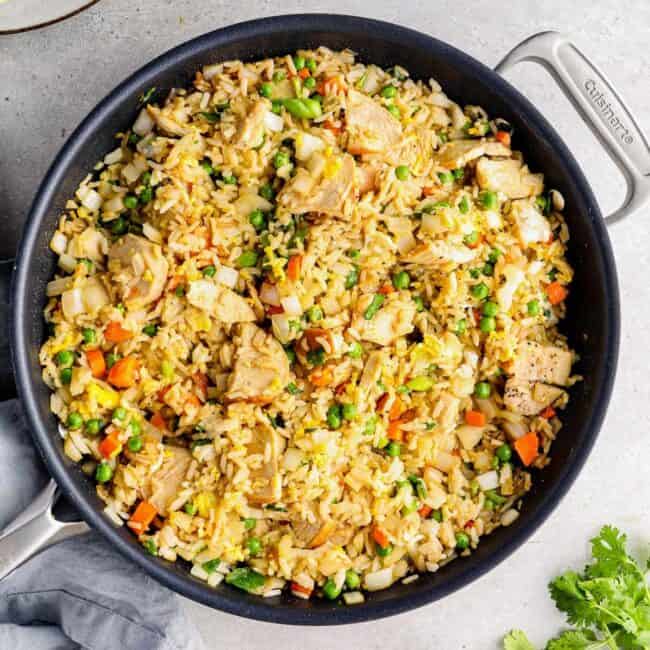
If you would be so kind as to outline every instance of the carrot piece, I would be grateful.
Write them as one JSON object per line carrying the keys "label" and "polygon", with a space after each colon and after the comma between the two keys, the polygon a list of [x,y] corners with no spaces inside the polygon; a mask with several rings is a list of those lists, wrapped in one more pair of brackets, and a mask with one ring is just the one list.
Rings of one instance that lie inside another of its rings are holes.
{"label": "carrot piece", "polygon": [[537,456],[539,443],[537,435],[535,432],[529,432],[514,442],[514,446],[521,460],[525,466],[529,466]]}
{"label": "carrot piece", "polygon": [[159,390],[157,393],[157,400],[160,402],[165,402],[165,397],[166,395],[172,387],[171,385],[167,385]]}
{"label": "carrot piece", "polygon": [[510,148],[511,142],[511,136],[509,132],[503,131],[498,131],[495,135],[496,140],[505,146]]}
{"label": "carrot piece", "polygon": [[399,419],[399,418],[402,413],[403,409],[403,405],[402,401],[399,396],[395,396],[394,400],[389,411],[389,420],[391,421]]}
{"label": "carrot piece", "polygon": [[568,290],[557,281],[555,281],[546,286],[546,291],[549,301],[553,305],[558,304],[565,300],[568,294]]}
{"label": "carrot piece", "polygon": [[401,428],[403,424],[401,420],[397,419],[390,422],[387,428],[387,438],[390,440],[399,441],[403,441],[403,433]]}
{"label": "carrot piece", "polygon": [[115,433],[111,433],[104,438],[98,445],[98,451],[105,459],[111,459],[120,453],[122,446]]}
{"label": "carrot piece", "polygon": [[395,291],[395,289],[391,283],[387,282],[386,283],[382,285],[379,289],[379,293],[385,295],[387,295]]}
{"label": "carrot piece", "polygon": [[189,407],[194,408],[198,408],[202,405],[199,399],[195,394],[191,393],[190,393],[186,399],[185,402],[185,408]]}
{"label": "carrot piece", "polygon": [[133,337],[133,333],[125,329],[118,321],[111,321],[106,327],[104,333],[106,340],[112,343],[120,343],[128,340]]}
{"label": "carrot piece", "polygon": [[284,310],[282,306],[270,305],[269,304],[266,308],[266,312],[268,316],[285,313],[284,312]]}
{"label": "carrot piece", "polygon": [[313,590],[298,583],[294,581],[291,584],[291,591],[303,594],[308,597],[310,597],[313,591]]}
{"label": "carrot piece", "polygon": [[151,417],[150,422],[155,427],[160,430],[167,430],[167,423],[162,414],[158,411]]}
{"label": "carrot piece", "polygon": [[555,417],[556,413],[555,409],[553,407],[549,406],[548,405],[540,414],[541,418],[550,419],[554,417]]}
{"label": "carrot piece", "polygon": [[93,377],[99,378],[103,377],[106,371],[106,365],[103,353],[100,349],[90,349],[86,351],[86,358],[92,373]]}
{"label": "carrot piece", "polygon": [[480,427],[485,425],[487,420],[485,414],[480,411],[472,410],[468,410],[465,414],[465,420],[468,425]]}
{"label": "carrot piece", "polygon": [[425,504],[419,508],[417,512],[419,513],[422,518],[428,518],[432,511],[431,507]]}
{"label": "carrot piece", "polygon": [[310,76],[310,72],[307,68],[303,68],[299,71],[298,72],[298,76],[303,80]]}
{"label": "carrot piece", "polygon": [[140,502],[127,523],[128,527],[138,534],[143,534],[150,526],[157,514],[156,508],[150,503],[144,500]]}
{"label": "carrot piece", "polygon": [[328,386],[332,383],[333,377],[332,371],[330,367],[325,366],[321,368],[318,368],[311,372],[309,376],[309,380],[314,386],[319,387],[324,387]]}
{"label": "carrot piece", "polygon": [[302,260],[302,255],[292,255],[289,259],[287,267],[287,276],[290,281],[295,282],[300,279]]}
{"label": "carrot piece", "polygon": [[336,525],[333,521],[329,520],[323,524],[318,532],[309,543],[309,548],[315,548],[320,546],[324,544],[330,537],[336,529]]}
{"label": "carrot piece", "polygon": [[340,134],[342,130],[341,126],[337,126],[335,123],[330,120],[325,120],[322,124],[323,128],[324,128],[330,131],[335,135],[336,135]]}
{"label": "carrot piece", "polygon": [[389,539],[386,532],[382,528],[378,526],[374,526],[372,530],[372,537],[375,542],[382,548],[386,548],[390,545]]}
{"label": "carrot piece", "polygon": [[107,379],[109,383],[118,388],[130,388],[136,381],[136,374],[138,366],[138,360],[134,357],[124,357],[116,362],[110,369]]}
{"label": "carrot piece", "polygon": [[383,411],[389,397],[389,393],[384,393],[377,399],[375,407],[376,411]]}
{"label": "carrot piece", "polygon": [[431,186],[424,186],[422,189],[422,196],[427,197],[433,194],[434,190],[435,189]]}

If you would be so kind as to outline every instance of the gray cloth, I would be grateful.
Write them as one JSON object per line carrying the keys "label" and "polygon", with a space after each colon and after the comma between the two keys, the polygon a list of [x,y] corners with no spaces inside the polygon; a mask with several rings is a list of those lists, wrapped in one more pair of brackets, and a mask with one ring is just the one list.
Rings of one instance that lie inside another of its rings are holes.
{"label": "gray cloth", "polygon": [[[204,646],[195,627],[187,618],[178,597],[113,550],[95,531],[52,545],[28,561],[0,582],[0,648],[15,650],[56,650],[84,648],[91,650],[202,650]],[[5,527],[31,500],[47,481],[47,475],[33,447],[17,401],[0,403],[0,529]]]}

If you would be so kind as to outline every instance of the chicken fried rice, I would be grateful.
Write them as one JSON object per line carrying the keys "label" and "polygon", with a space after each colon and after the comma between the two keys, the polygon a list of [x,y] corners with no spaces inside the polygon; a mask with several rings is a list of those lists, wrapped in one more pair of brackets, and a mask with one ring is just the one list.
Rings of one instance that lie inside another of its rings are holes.
{"label": "chicken fried rice", "polygon": [[51,332],[40,353],[44,380],[51,389],[51,410],[60,418],[65,453],[94,478],[107,515],[117,525],[127,524],[150,554],[191,563],[191,574],[215,587],[221,581],[264,597],[279,595],[285,587],[296,597],[323,596],[353,604],[399,580],[411,580],[473,550],[485,534],[516,521],[523,496],[531,487],[531,467],[542,469],[561,423],[556,412],[567,404],[574,354],[557,328],[573,273],[564,256],[569,234],[562,217],[563,198],[525,165],[510,124],[475,106],[459,107],[434,80],[416,81],[401,67],[385,70],[356,61],[353,52],[321,49],[250,63],[232,61],[204,66],[190,88],[147,92],[131,130],[117,135],[117,146],[86,176],[61,216],[51,242],[61,273],[49,283],[45,316]]}

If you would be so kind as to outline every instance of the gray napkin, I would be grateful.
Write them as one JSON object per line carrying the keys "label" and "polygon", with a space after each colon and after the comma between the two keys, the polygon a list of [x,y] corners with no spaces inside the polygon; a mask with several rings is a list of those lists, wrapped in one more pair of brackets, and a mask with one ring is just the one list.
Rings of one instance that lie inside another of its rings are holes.
{"label": "gray napkin", "polygon": [[[113,550],[97,533],[91,532],[50,546],[24,564],[0,582],[0,648],[15,650],[57,650],[82,648],[94,650],[202,650],[204,646],[198,632],[185,614],[178,597]],[[0,529],[4,528],[33,498],[47,481],[47,475],[33,447],[17,401],[0,402]]]}

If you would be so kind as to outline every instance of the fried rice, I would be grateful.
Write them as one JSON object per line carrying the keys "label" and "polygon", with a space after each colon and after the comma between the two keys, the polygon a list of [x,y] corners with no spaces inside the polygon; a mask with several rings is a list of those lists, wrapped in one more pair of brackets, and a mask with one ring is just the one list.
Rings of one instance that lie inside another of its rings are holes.
{"label": "fried rice", "polygon": [[128,525],[148,552],[172,562],[179,558],[191,564],[191,574],[214,587],[222,581],[259,595],[323,596],[352,604],[364,601],[363,593],[415,578],[475,549],[483,535],[514,522],[531,483],[531,468],[542,469],[561,423],[557,413],[567,404],[574,354],[557,328],[573,273],[564,256],[569,234],[562,217],[563,198],[525,165],[510,124],[475,106],[459,107],[434,80],[418,81],[400,66],[387,70],[357,61],[353,52],[320,48],[274,59],[205,65],[189,88],[146,92],[131,131],[117,134],[117,146],[90,172],[66,206],[51,241],[61,272],[49,284],[45,317],[51,332],[39,355],[67,455],[94,479],[107,516],[117,525]]}

